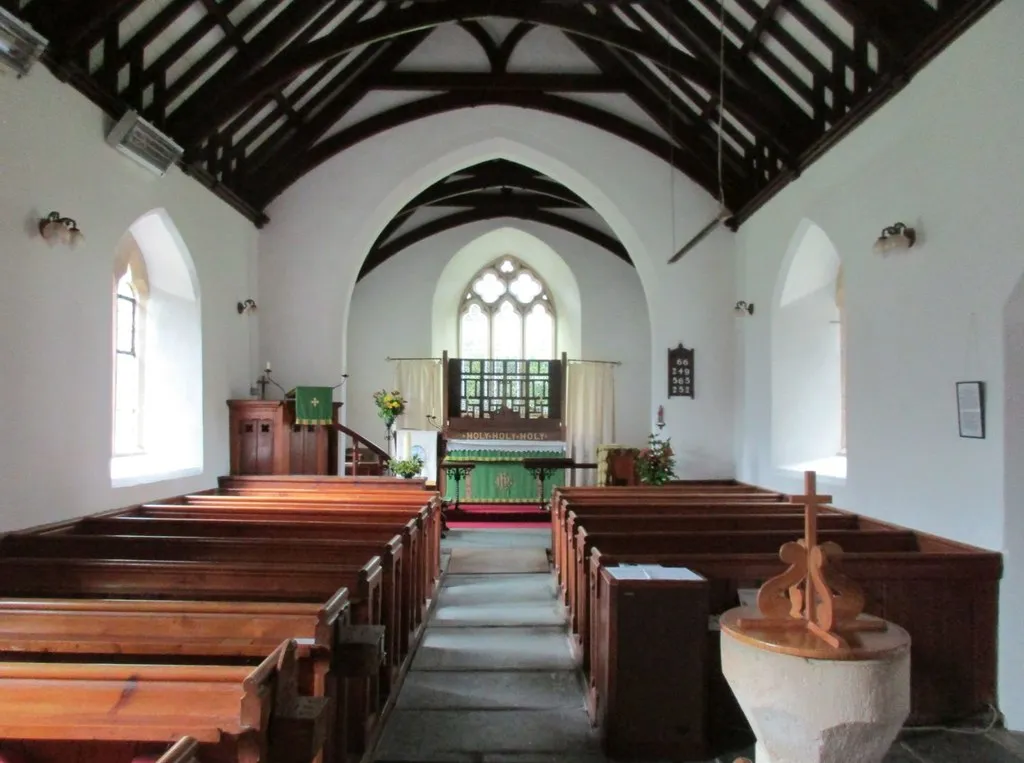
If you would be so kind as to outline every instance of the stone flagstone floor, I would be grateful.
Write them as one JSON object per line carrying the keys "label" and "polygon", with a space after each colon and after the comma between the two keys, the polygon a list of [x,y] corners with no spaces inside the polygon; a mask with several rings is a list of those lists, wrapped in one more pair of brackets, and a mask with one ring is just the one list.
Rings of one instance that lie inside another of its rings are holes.
{"label": "stone flagstone floor", "polygon": [[[557,600],[552,575],[505,573],[446,574],[439,600],[374,755],[377,763],[431,762],[466,763],[604,763],[596,731],[590,727],[583,701],[582,683],[570,653],[564,612]],[[1024,763],[1024,737],[995,730],[981,735],[940,732],[907,732],[901,736],[886,759],[886,763]],[[537,530],[489,530],[451,531],[444,549],[522,549],[531,556],[547,546],[550,535],[546,528]],[[740,755],[752,755],[751,748],[722,751],[711,763],[732,763]]]}

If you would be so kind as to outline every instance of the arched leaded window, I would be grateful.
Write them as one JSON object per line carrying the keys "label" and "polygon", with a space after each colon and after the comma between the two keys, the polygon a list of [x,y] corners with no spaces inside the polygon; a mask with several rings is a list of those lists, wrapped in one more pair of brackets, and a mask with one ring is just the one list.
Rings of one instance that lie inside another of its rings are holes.
{"label": "arched leaded window", "polygon": [[459,309],[459,341],[460,357],[470,359],[552,359],[557,350],[555,307],[549,290],[539,275],[515,258],[506,256],[497,260],[480,270],[470,281],[464,293]]}
{"label": "arched leaded window", "polygon": [[130,264],[117,281],[115,295],[115,339],[113,452],[116,456],[142,452],[142,335],[141,324],[143,303],[139,287],[134,280]]}

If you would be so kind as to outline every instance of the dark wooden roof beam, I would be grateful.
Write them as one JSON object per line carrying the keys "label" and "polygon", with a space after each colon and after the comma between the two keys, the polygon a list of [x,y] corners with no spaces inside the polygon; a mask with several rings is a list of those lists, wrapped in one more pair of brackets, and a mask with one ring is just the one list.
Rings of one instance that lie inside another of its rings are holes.
{"label": "dark wooden roof beam", "polygon": [[414,71],[405,70],[389,72],[381,75],[373,82],[373,89],[411,91],[447,91],[488,87],[505,90],[589,93],[616,93],[624,90],[625,81],[621,78],[605,74],[523,73],[456,72],[448,71]]}
{"label": "dark wooden roof beam", "polygon": [[300,177],[343,150],[383,132],[426,117],[475,106],[490,105],[504,105],[537,110],[585,123],[632,143],[665,160],[671,158],[673,166],[696,181],[713,195],[717,194],[717,181],[691,151],[671,151],[668,141],[627,120],[590,105],[559,96],[538,93],[526,94],[516,91],[484,91],[462,91],[431,96],[387,109],[346,128],[317,143],[298,160],[276,164],[278,172],[274,177],[261,178],[261,186],[254,190],[259,196],[261,204],[265,205]]}
{"label": "dark wooden roof beam", "polygon": [[348,66],[341,76],[345,77],[346,86],[331,90],[329,100],[309,104],[304,111],[303,125],[278,137],[248,159],[245,172],[250,181],[264,186],[265,181],[255,179],[258,174],[276,175],[283,171],[287,172],[328,131],[357,103],[370,91],[373,82],[378,75],[392,69],[429,35],[429,29],[401,39],[377,44],[362,51],[358,65]]}
{"label": "dark wooden roof beam", "polygon": [[536,28],[535,24],[519,21],[506,35],[499,45],[497,59],[493,68],[494,73],[504,73],[507,69],[509,61],[516,47],[529,32]]}
{"label": "dark wooden roof beam", "polygon": [[[603,71],[630,82],[624,92],[684,151],[692,151],[715,180],[717,193],[717,163],[713,151],[717,144],[713,138],[706,123],[700,123],[697,117],[650,71],[645,71],[639,61],[629,55],[583,38],[568,34],[569,39]],[[727,148],[723,155],[725,162],[733,172],[741,176],[746,174],[747,169],[741,156]],[[727,178],[726,185],[732,185],[733,181]]]}
{"label": "dark wooden roof beam", "polygon": [[383,14],[358,24],[354,28],[332,33],[299,48],[288,50],[268,64],[246,76],[239,77],[239,69],[230,62],[189,99],[171,118],[173,132],[185,143],[197,142],[229,117],[274,87],[288,80],[309,67],[344,54],[349,50],[370,43],[422,31],[443,23],[497,15],[545,24],[604,42],[647,57],[664,67],[708,86],[713,82],[714,72],[706,63],[682,54],[672,56],[647,36],[620,23],[608,24],[582,11],[538,5],[524,5],[503,11],[502,6],[483,11],[475,0],[438,0],[432,3],[415,5],[394,14]]}
{"label": "dark wooden roof beam", "polygon": [[468,33],[476,40],[483,50],[489,62],[492,71],[496,71],[500,68],[501,56],[499,46],[487,31],[478,21],[472,20],[458,21],[458,25]]}
{"label": "dark wooden roof beam", "polygon": [[[110,30],[118,27],[121,21],[141,5],[144,0],[77,0],[63,5],[57,19],[51,39],[60,49],[57,55],[66,61],[71,61],[108,37]],[[44,5],[37,0],[36,5]]]}
{"label": "dark wooden roof beam", "polygon": [[[737,49],[727,41],[725,58],[727,71],[740,72],[738,80],[734,73],[734,85],[726,90],[727,108],[752,132],[762,137],[784,157],[793,157],[802,135],[807,136],[812,125],[811,119],[790,100],[774,81],[745,58],[740,58]],[[711,35],[710,40],[717,40],[720,32],[700,12],[687,5],[685,9],[679,3],[670,7],[657,2],[645,7],[648,13],[672,34],[684,45],[692,45],[718,70],[719,51],[717,46],[700,41],[698,34]],[[701,87],[712,95],[719,91],[717,75],[713,83]],[[644,19],[634,12],[632,17],[652,32],[661,35]]]}
{"label": "dark wooden roof beam", "polygon": [[[282,114],[278,108],[274,107],[275,101],[272,94],[252,104],[240,113],[220,131],[235,138],[234,155],[243,158],[249,145],[258,139],[281,118]],[[315,69],[297,86],[286,93],[289,102],[299,109],[298,105],[309,91],[316,87],[333,69],[334,65],[325,64]],[[320,18],[336,17],[345,7],[350,0],[335,0],[327,6]],[[300,32],[294,39],[297,44],[309,41],[318,31],[317,19]],[[270,112],[256,124],[250,124],[269,104],[271,107]],[[302,109],[307,108],[309,104],[303,104]],[[238,135],[244,130],[244,135]]]}
{"label": "dark wooden roof beam", "polygon": [[[202,4],[209,14],[213,16],[225,34],[235,47],[237,51],[236,57],[249,61],[255,65],[259,64],[252,55],[244,38],[230,18],[224,8],[215,0],[201,0]],[[300,121],[298,115],[280,88],[276,88],[271,91],[271,96],[277,104],[281,112],[294,122]]]}
{"label": "dark wooden roof beam", "polygon": [[898,67],[914,45],[915,39],[920,33],[934,26],[937,16],[927,3],[916,0],[902,0],[898,3],[887,0],[825,0],[827,4],[855,28],[864,34],[892,59],[892,63]]}
{"label": "dark wooden roof beam", "polygon": [[[248,98],[236,107],[222,108],[218,98],[239,87],[238,83],[254,70],[266,65],[267,59],[276,53],[283,39],[290,38],[304,28],[324,10],[322,4],[305,2],[293,2],[283,9],[249,41],[249,56],[234,56],[196,90],[168,116],[168,130],[187,148],[198,144],[200,140],[218,129],[255,98]],[[198,118],[203,121],[206,128],[193,135],[182,129],[184,123]],[[268,92],[281,81],[273,83],[258,95]]]}
{"label": "dark wooden roof beam", "polygon": [[428,205],[432,208],[449,208],[453,209],[472,208],[497,208],[505,206],[511,201],[527,203],[540,209],[590,209],[569,200],[545,194],[535,194],[510,187],[499,191],[481,192],[460,195]]}
{"label": "dark wooden roof beam", "polygon": [[[166,127],[166,119],[169,108],[182,95],[231,49],[233,43],[226,37],[219,41],[172,82],[167,82],[167,71],[216,26],[216,19],[207,13],[197,24],[187,31],[150,65],[141,76],[139,87],[144,89],[151,83],[159,86],[161,97],[155,98],[146,115],[157,124]],[[236,25],[244,36],[274,10],[270,2],[264,2]]]}
{"label": "dark wooden roof beam", "polygon": [[580,221],[526,204],[510,203],[499,209],[469,209],[429,221],[384,243],[376,244],[371,250],[360,271],[359,280],[381,264],[405,249],[435,235],[472,223],[505,217],[536,222],[561,229],[581,237],[603,248],[628,263],[632,262],[624,246],[615,238]]}

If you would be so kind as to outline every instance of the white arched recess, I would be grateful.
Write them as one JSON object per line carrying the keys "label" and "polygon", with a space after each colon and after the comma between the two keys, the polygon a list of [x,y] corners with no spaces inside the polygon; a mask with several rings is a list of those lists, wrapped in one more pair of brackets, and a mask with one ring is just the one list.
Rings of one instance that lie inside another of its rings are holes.
{"label": "white arched recess", "polygon": [[[1001,583],[1000,644],[1024,646],[1024,618],[1019,616],[1021,593],[1024,589],[1024,455],[1024,276],[1018,282],[1004,309],[1005,424],[1004,429],[1004,511],[1003,534],[1004,574]],[[1013,728],[1024,728],[1024,659],[1005,650],[1001,654],[998,684],[1000,706],[1011,709]]]}
{"label": "white arched recess", "polygon": [[841,265],[839,253],[825,231],[817,224],[805,218],[798,225],[792,237],[777,280],[771,310],[771,387],[772,459],[775,466],[800,472],[809,469],[834,478],[846,479],[846,458],[838,455],[842,447],[843,388],[837,286]]}
{"label": "white arched recess", "polygon": [[132,238],[142,256],[148,276],[148,295],[143,304],[142,337],[142,450],[139,454],[111,457],[111,486],[120,487],[201,474],[203,469],[203,391],[202,330],[199,282],[192,255],[165,209],[155,209],[141,216],[130,225],[124,236]]}
{"label": "white arched recess", "polygon": [[512,227],[501,227],[476,238],[457,251],[446,265],[437,282],[432,303],[432,353],[439,358],[445,349],[453,356],[457,354],[458,340],[457,316],[467,282],[482,268],[503,255],[512,255],[535,271],[549,287],[555,305],[558,354],[565,351],[570,357],[579,358],[582,352],[582,328],[581,324],[582,302],[579,286],[573,272],[563,258],[544,241],[522,230]]}
{"label": "white arched recess", "polygon": [[[718,209],[708,193],[677,174],[674,193],[670,192],[669,171],[663,160],[593,127],[551,115],[504,106],[487,106],[430,117],[395,129],[354,146],[303,177],[269,208],[271,220],[260,241],[261,331],[263,354],[305,379],[334,379],[343,370],[355,375],[359,369],[344,367],[348,305],[360,266],[377,235],[400,208],[423,189],[456,170],[490,159],[506,158],[543,172],[579,194],[601,215],[631,255],[644,289],[651,319],[652,405],[666,404],[666,435],[673,437],[683,476],[733,475],[732,427],[734,266],[731,233],[717,232],[675,266],[666,264],[674,249],[703,227]],[[697,398],[665,400],[665,352],[681,342],[698,349]]]}

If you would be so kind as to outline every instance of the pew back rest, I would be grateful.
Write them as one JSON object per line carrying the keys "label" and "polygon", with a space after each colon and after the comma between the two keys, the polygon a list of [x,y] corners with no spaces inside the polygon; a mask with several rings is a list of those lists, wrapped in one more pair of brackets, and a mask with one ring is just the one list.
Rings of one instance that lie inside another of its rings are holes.
{"label": "pew back rest", "polygon": [[[776,553],[783,544],[797,540],[800,533],[783,530],[740,531],[730,532],[711,531],[699,533],[678,533],[661,531],[634,533],[588,533],[586,527],[580,527],[577,537],[577,544],[581,549],[582,559],[589,555],[590,549],[597,547],[611,553],[657,553],[661,552],[680,553],[688,552],[710,554]],[[824,530],[819,533],[819,542],[836,542],[845,552],[878,553],[909,552],[918,551],[914,533],[907,531]]]}

